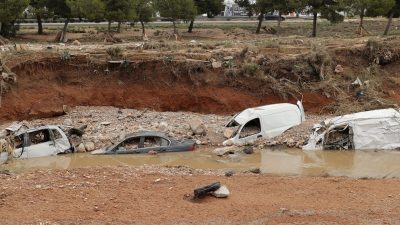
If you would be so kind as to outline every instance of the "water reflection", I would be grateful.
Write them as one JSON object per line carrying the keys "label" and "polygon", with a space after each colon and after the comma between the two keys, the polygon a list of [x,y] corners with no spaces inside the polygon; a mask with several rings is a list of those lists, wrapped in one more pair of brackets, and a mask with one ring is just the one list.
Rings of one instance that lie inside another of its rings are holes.
{"label": "water reflection", "polygon": [[331,151],[317,151],[283,150],[275,151],[267,150],[251,155],[242,155],[233,159],[219,157],[210,153],[210,150],[199,150],[192,152],[170,153],[156,155],[156,156],[142,154],[140,155],[118,155],[114,156],[82,154],[76,154],[20,160],[13,160],[7,164],[0,166],[1,169],[7,169],[14,172],[21,172],[36,169],[64,169],[88,167],[101,166],[117,166],[121,165],[128,166],[152,165],[171,166],[188,166],[193,168],[244,171],[253,168],[260,168],[263,173],[279,175],[325,176],[323,175],[338,176],[345,176],[359,178],[363,177],[384,178],[400,177],[400,152],[394,151],[349,151],[345,152]]}

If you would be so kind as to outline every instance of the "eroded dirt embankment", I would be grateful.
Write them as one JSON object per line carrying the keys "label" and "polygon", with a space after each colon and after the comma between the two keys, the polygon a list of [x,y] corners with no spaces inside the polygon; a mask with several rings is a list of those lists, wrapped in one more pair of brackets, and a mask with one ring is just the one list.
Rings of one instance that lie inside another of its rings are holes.
{"label": "eroded dirt embankment", "polygon": [[[147,108],[159,111],[189,111],[205,113],[227,114],[236,112],[248,107],[284,101],[277,95],[271,92],[256,79],[245,77],[234,81],[226,76],[223,70],[212,69],[210,63],[202,61],[179,61],[164,59],[136,60],[127,65],[111,64],[106,61],[94,61],[84,55],[74,56],[70,60],[65,60],[53,55],[23,62],[12,66],[11,70],[17,74],[18,80],[3,97],[2,108],[0,112],[0,120],[26,119],[59,115],[63,113],[63,105],[76,106],[111,106],[140,109]],[[320,107],[320,102],[327,101],[316,93],[305,101],[308,111],[316,110],[315,106]],[[295,102],[295,98],[289,101]]]}

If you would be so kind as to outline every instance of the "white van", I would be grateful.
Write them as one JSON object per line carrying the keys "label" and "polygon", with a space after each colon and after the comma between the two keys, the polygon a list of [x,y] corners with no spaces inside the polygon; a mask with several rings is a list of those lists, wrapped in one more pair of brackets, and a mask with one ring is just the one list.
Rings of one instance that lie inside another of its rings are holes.
{"label": "white van", "polygon": [[231,138],[223,143],[224,145],[239,144],[244,144],[255,140],[258,138],[273,138],[280,135],[289,129],[302,123],[306,119],[302,102],[298,101],[297,105],[286,103],[269,105],[247,109],[236,115],[226,124],[226,127],[238,127]]}

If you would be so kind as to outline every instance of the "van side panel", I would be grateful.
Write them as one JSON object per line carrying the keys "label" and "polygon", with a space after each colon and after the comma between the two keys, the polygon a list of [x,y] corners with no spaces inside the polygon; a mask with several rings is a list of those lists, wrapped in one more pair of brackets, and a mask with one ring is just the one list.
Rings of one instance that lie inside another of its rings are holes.
{"label": "van side panel", "polygon": [[287,130],[292,127],[301,124],[301,113],[297,110],[291,110],[287,111],[284,111],[267,115],[262,116],[262,133],[268,138],[272,138],[280,135]]}

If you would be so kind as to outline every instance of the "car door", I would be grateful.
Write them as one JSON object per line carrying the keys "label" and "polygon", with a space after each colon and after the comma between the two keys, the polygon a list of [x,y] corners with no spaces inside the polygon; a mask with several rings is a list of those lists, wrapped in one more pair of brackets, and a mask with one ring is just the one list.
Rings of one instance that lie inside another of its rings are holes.
{"label": "car door", "polygon": [[39,129],[28,133],[27,135],[28,141],[28,145],[25,149],[23,155],[22,153],[22,158],[28,158],[41,157],[55,155],[59,153],[55,145],[55,143],[51,136],[51,132],[49,129],[45,128],[43,129]]}
{"label": "car door", "polygon": [[167,148],[169,144],[169,141],[161,137],[157,136],[145,136],[143,142],[143,148],[140,150],[145,153],[152,151],[163,152],[168,150]]}
{"label": "car door", "polygon": [[67,137],[64,132],[63,132],[58,128],[52,128],[50,131],[51,139],[54,140],[55,146],[58,152],[59,153],[63,153],[71,149],[71,145]]}

